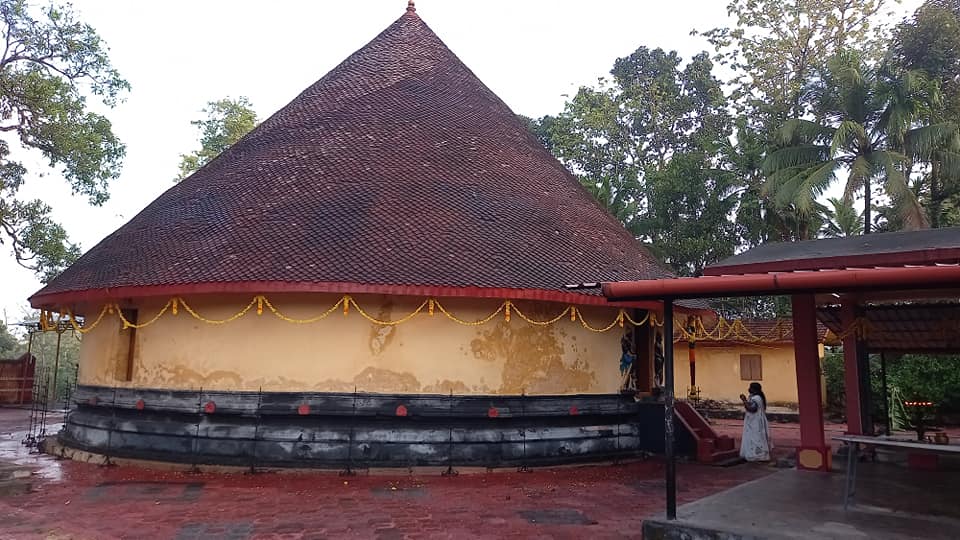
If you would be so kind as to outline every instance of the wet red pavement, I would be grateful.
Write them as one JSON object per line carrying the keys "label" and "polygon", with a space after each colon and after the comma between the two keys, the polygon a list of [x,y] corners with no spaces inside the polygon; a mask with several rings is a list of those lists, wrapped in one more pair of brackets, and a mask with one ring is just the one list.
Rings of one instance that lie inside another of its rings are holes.
{"label": "wet red pavement", "polygon": [[[335,474],[196,474],[167,472],[127,466],[107,467],[29,455],[19,443],[25,429],[25,412],[0,409],[0,460],[22,462],[36,469],[32,493],[0,497],[0,538],[89,539],[146,538],[640,538],[641,517],[664,511],[663,465],[659,460],[613,465],[470,474],[447,478],[438,475],[341,477]],[[679,465],[679,497],[681,504],[773,472],[771,467],[759,465],[714,468],[691,464]]]}
{"label": "wet red pavement", "polygon": [[[800,437],[799,424],[793,423],[781,423],[771,422],[769,426],[775,449],[774,455],[780,457],[792,455],[793,451],[800,443]],[[738,447],[742,433],[743,425],[741,420],[715,419],[710,422],[716,432],[733,437],[737,442]],[[827,423],[824,427],[826,442],[836,449],[843,444],[831,439],[836,436],[843,435],[847,429],[846,424],[837,424]]]}

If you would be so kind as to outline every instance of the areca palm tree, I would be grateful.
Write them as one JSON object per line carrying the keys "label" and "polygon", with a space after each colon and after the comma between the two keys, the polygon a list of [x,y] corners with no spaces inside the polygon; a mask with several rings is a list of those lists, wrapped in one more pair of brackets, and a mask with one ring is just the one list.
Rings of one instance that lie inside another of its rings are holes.
{"label": "areca palm tree", "polygon": [[906,228],[927,227],[927,217],[908,181],[914,160],[933,155],[956,131],[956,127],[949,123],[923,124],[924,113],[937,104],[936,88],[917,72],[895,73],[866,64],[855,52],[844,52],[828,61],[828,70],[812,89],[818,120],[794,119],[785,122],[777,134],[780,147],[765,157],[764,168],[767,178],[763,190],[781,208],[793,210],[800,216],[812,216],[817,210],[816,201],[843,172],[847,174],[843,199],[850,204],[857,193],[863,192],[863,233],[870,233],[873,188],[881,182]]}

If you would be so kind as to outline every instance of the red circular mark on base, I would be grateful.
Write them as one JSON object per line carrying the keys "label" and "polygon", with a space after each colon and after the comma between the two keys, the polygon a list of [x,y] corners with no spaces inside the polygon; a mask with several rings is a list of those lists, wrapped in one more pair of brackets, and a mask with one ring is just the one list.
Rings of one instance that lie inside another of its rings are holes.
{"label": "red circular mark on base", "polygon": [[309,415],[310,413],[310,407],[309,405],[304,403],[298,406],[297,411],[299,415]]}
{"label": "red circular mark on base", "polygon": [[204,412],[207,414],[211,414],[215,412],[216,411],[216,407],[215,402],[211,401],[208,401],[204,406]]}
{"label": "red circular mark on base", "polygon": [[489,418],[496,418],[499,416],[499,412],[497,408],[495,407],[491,407],[488,409],[488,413],[487,413]]}
{"label": "red circular mark on base", "polygon": [[140,411],[144,410],[145,406],[145,403],[143,399],[138,399],[138,400],[135,404],[135,408]]}
{"label": "red circular mark on base", "polygon": [[570,415],[577,415],[580,413],[576,405],[570,407],[569,412]]}
{"label": "red circular mark on base", "polygon": [[395,412],[396,416],[402,416],[404,417],[408,415],[408,410],[405,405],[401,405],[396,406],[396,410]]}
{"label": "red circular mark on base", "polygon": [[97,405],[98,401],[99,401],[98,397],[94,396],[88,399],[88,403],[91,405]]}

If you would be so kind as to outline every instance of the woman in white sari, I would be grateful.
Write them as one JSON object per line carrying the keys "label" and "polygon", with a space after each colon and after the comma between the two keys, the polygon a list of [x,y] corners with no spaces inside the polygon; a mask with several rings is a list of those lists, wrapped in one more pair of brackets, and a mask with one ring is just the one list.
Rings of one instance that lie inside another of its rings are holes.
{"label": "woman in white sari", "polygon": [[765,414],[766,408],[766,398],[759,383],[753,381],[748,388],[749,398],[741,394],[741,399],[746,411],[744,419],[740,455],[744,459],[751,462],[762,461],[769,461],[772,447],[770,439],[768,421]]}

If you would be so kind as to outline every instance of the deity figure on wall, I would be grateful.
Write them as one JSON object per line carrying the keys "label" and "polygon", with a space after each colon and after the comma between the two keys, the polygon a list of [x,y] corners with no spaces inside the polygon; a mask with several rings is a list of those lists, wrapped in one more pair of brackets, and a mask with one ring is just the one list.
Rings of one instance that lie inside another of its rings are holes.
{"label": "deity figure on wall", "polygon": [[664,351],[663,332],[661,328],[655,329],[654,360],[654,389],[662,389],[664,382]]}
{"label": "deity figure on wall", "polygon": [[620,360],[620,366],[621,382],[620,387],[621,391],[635,391],[637,388],[636,371],[634,368],[636,357],[635,342],[633,333],[628,331],[621,339],[621,348],[622,352]]}

